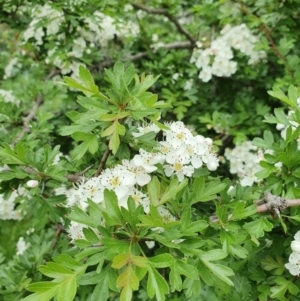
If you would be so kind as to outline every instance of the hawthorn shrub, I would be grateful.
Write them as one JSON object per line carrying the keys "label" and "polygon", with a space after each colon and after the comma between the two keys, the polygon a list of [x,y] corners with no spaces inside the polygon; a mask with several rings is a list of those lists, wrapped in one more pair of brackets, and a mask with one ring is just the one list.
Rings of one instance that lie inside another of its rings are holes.
{"label": "hawthorn shrub", "polygon": [[6,301],[159,300],[286,300],[299,301],[300,223],[300,107],[299,36],[299,1],[182,1],[178,0],[124,1],[34,1],[2,0],[0,14],[0,139],[0,299]]}

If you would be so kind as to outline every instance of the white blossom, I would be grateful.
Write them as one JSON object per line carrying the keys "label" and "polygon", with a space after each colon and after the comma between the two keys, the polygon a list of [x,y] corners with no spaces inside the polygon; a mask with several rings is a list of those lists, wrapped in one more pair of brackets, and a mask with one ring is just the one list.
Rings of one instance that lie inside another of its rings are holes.
{"label": "white blossom", "polygon": [[22,255],[25,251],[30,245],[30,243],[27,243],[25,242],[23,237],[20,237],[18,241],[16,246],[17,248],[16,256],[17,255]]}
{"label": "white blossom", "polygon": [[160,130],[154,123],[150,123],[150,124],[143,126],[141,126],[137,128],[139,132],[134,132],[131,134],[135,137],[138,137],[150,132],[158,133]]}
{"label": "white blossom", "polygon": [[233,27],[226,25],[220,33],[220,36],[213,40],[208,48],[204,49],[201,47],[195,49],[191,58],[190,62],[195,64],[198,69],[201,69],[199,77],[203,82],[207,82],[211,79],[213,75],[220,77],[229,77],[237,71],[237,62],[233,61],[234,57],[233,49],[238,50],[249,57],[248,64],[253,65],[266,57],[266,53],[263,51],[255,51],[255,45],[258,41],[258,38],[252,34],[245,24],[241,24],[241,25]]}
{"label": "white blossom", "polygon": [[133,159],[133,163],[137,166],[139,166],[143,167],[146,171],[146,172],[150,173],[158,169],[157,168],[155,165],[155,164],[162,163],[164,160],[164,156],[158,153],[150,153],[142,149],[140,149],[140,155],[135,155]]}
{"label": "white blossom", "polygon": [[31,188],[34,188],[38,186],[39,182],[36,180],[31,180],[27,181],[26,185]]}

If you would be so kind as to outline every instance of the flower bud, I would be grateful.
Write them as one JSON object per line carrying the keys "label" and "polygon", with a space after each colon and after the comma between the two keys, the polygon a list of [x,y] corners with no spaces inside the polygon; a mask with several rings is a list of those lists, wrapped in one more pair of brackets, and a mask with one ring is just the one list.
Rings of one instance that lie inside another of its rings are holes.
{"label": "flower bud", "polygon": [[293,241],[292,241],[291,245],[291,249],[295,252],[300,252],[300,242],[295,240]]}
{"label": "flower bud", "polygon": [[36,180],[30,180],[26,183],[28,187],[33,188],[37,187],[39,182]]}

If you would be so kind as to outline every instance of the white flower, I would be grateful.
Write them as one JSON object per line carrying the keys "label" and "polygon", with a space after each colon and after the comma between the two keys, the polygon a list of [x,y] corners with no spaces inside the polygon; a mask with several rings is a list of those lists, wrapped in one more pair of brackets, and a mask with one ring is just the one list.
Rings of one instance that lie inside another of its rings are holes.
{"label": "white flower", "polygon": [[[131,192],[130,191],[129,196],[131,196],[136,203],[138,205],[142,205],[144,209],[145,213],[149,213],[150,200],[147,196],[147,195],[138,190],[134,188],[133,188]],[[127,203],[126,206],[123,206],[127,208]]]}
{"label": "white flower", "polygon": [[172,79],[175,81],[177,81],[180,75],[179,73],[175,73],[172,75]]}
{"label": "white flower", "polygon": [[194,80],[191,79],[187,80],[183,89],[186,90],[191,90],[193,85],[193,81]]}
{"label": "white flower", "polygon": [[151,177],[147,174],[145,169],[141,166],[136,166],[133,161],[134,160],[129,161],[127,160],[123,160],[122,163],[123,166],[135,176],[135,181],[138,185],[143,186],[147,184],[151,181]]}
{"label": "white flower", "polygon": [[161,129],[154,124],[155,123],[151,123],[147,125],[142,127],[138,127],[138,131],[140,132],[134,132],[131,134],[135,137],[138,137],[143,135],[149,132],[153,132],[158,133],[160,130]]}
{"label": "white flower", "polygon": [[69,228],[68,227],[67,231],[71,239],[71,242],[73,242],[77,239],[84,239],[83,228],[87,228],[87,226],[83,224],[72,221],[71,222]]}
{"label": "white flower", "polygon": [[177,149],[178,148],[183,144],[187,143],[193,136],[191,132],[186,128],[183,122],[179,121],[169,124],[170,130],[165,131],[166,139],[166,141],[170,143],[171,144],[173,148]]}
{"label": "white flower", "polygon": [[300,231],[298,231],[294,236],[295,240],[291,242],[291,249],[295,252],[300,252]]}
{"label": "white flower", "polygon": [[25,251],[30,245],[30,243],[27,243],[25,242],[23,237],[20,237],[17,243],[17,250],[16,255],[22,255]]}
{"label": "white flower", "polygon": [[297,241],[295,240],[291,242],[291,249],[295,252],[300,252],[300,241]]}
{"label": "white flower", "polygon": [[96,203],[99,203],[103,201],[103,192],[104,190],[99,177],[93,177],[87,180],[83,180],[80,182],[78,182],[74,188],[67,191],[67,205],[68,207],[77,206],[83,210],[85,211],[88,206],[87,200],[90,199]]}
{"label": "white flower", "polygon": [[170,164],[168,165],[164,165],[164,169],[166,176],[170,177],[171,175],[176,174],[179,181],[183,181],[184,177],[184,176],[191,177],[194,171],[194,169],[191,165],[186,165],[190,163],[190,158],[187,152],[185,152],[185,148],[184,147],[167,154],[166,157],[166,162]]}
{"label": "white flower", "polygon": [[148,173],[150,173],[156,170],[157,170],[157,168],[154,164],[163,163],[164,159],[164,156],[160,154],[156,153],[150,153],[142,149],[140,149],[140,155],[135,155],[133,159],[133,161],[134,165],[143,167],[146,171]]}
{"label": "white flower", "polygon": [[122,204],[126,203],[129,194],[129,190],[135,183],[135,175],[122,166],[121,165],[117,165],[112,169],[106,169],[101,175],[101,182],[104,188],[106,188],[115,192],[118,198],[119,202],[123,203]]}
{"label": "white flower", "polygon": [[155,247],[155,241],[145,241],[146,244],[149,249],[151,249]]}
{"label": "white flower", "polygon": [[299,276],[300,272],[300,253],[298,252],[292,252],[289,257],[289,263],[285,264],[285,266],[293,276]]}
{"label": "white flower", "polygon": [[206,67],[204,68],[206,69],[202,69],[202,70],[199,74],[199,79],[200,79],[204,82],[208,82],[212,77],[212,68],[208,66]]}
{"label": "white flower", "polygon": [[230,173],[237,173],[238,177],[241,178],[240,183],[243,186],[251,186],[255,183],[258,183],[260,180],[254,175],[263,168],[258,163],[265,158],[263,158],[264,153],[255,146],[249,141],[246,141],[241,144],[236,146],[233,150],[225,149],[225,155],[226,159],[230,161]]}
{"label": "white flower", "polygon": [[218,158],[212,153],[208,153],[202,156],[202,158],[203,162],[206,163],[207,168],[211,171],[212,171],[216,170],[219,165]]}

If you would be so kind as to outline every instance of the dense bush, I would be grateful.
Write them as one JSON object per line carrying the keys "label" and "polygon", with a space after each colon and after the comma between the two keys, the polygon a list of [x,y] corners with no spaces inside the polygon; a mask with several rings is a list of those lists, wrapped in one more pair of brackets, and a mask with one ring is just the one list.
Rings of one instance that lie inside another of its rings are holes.
{"label": "dense bush", "polygon": [[90,300],[217,300],[300,300],[300,236],[299,232],[300,178],[300,80],[299,1],[220,1],[153,0],[149,1],[34,1],[2,0],[0,14],[0,123],[0,299],[5,301]]}

